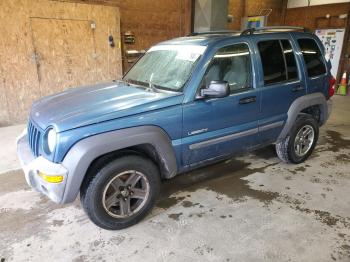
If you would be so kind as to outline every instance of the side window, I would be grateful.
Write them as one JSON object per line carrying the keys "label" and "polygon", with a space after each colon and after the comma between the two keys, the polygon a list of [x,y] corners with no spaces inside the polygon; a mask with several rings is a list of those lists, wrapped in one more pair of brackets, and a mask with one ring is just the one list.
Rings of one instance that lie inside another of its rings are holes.
{"label": "side window", "polygon": [[325,65],[323,61],[322,54],[316,42],[312,39],[298,39],[298,43],[300,47],[307,69],[308,75],[310,77],[318,76],[326,73],[326,69]]}
{"label": "side window", "polygon": [[294,53],[291,45],[289,41],[287,40],[281,40],[281,42],[285,59],[286,60],[287,72],[287,77],[288,81],[298,80],[298,70]]}
{"label": "side window", "polygon": [[287,77],[285,66],[284,59],[281,47],[279,40],[269,40],[267,41],[262,41],[258,43],[258,46],[261,58],[264,76],[264,85],[271,84],[286,81]]}
{"label": "side window", "polygon": [[269,40],[267,41],[262,41],[258,43],[258,46],[260,54],[264,76],[264,84],[267,85],[287,81],[292,81],[298,79],[298,69],[294,53],[291,45],[289,40]]}
{"label": "side window", "polygon": [[213,58],[206,72],[202,82],[202,86],[204,85],[208,86],[211,81],[227,81],[230,87],[231,93],[237,92],[242,89],[251,88],[251,62],[249,50],[248,46],[245,44],[234,44],[236,45],[229,46],[219,49]]}

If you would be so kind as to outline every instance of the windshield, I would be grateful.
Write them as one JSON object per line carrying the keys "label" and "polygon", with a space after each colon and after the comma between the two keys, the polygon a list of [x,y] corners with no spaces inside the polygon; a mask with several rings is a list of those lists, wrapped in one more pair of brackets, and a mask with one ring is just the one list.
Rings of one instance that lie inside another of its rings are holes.
{"label": "windshield", "polygon": [[205,50],[206,46],[186,45],[158,45],[151,48],[131,69],[124,77],[124,80],[135,84],[173,91],[181,91],[184,85],[190,76],[194,66]]}

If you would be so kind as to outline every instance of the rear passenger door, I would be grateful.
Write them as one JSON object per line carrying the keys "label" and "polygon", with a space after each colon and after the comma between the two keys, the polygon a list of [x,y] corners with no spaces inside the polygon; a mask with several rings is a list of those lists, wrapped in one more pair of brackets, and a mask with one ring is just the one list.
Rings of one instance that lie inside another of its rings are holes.
{"label": "rear passenger door", "polygon": [[305,78],[300,69],[301,59],[295,53],[296,45],[291,39],[287,38],[279,38],[259,40],[257,39],[256,43],[257,53],[259,54],[260,62],[259,72],[260,78],[259,84],[261,89],[261,113],[258,125],[259,125],[260,140],[261,144],[266,144],[275,142],[287,118],[288,109],[295,99],[306,94]]}

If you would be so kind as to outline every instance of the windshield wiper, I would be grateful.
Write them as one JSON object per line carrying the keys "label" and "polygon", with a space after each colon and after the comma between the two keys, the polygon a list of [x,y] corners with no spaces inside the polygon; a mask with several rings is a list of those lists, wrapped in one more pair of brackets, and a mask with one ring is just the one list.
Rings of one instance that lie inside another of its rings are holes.
{"label": "windshield wiper", "polygon": [[134,85],[138,87],[141,87],[143,89],[147,89],[148,85],[148,83],[136,80],[130,79],[125,79],[124,81],[128,83],[130,86],[130,84]]}
{"label": "windshield wiper", "polygon": [[126,83],[131,84],[143,89],[146,89],[147,91],[151,91],[159,93],[160,92],[170,92],[181,93],[181,91],[173,90],[171,90],[167,88],[157,85],[156,85],[151,82],[145,82],[132,79],[123,79],[123,81],[128,82]]}
{"label": "windshield wiper", "polygon": [[122,79],[122,81],[124,81],[129,87],[130,85],[129,79]]}
{"label": "windshield wiper", "polygon": [[157,90],[155,86],[153,85],[152,81],[154,73],[152,73],[148,82],[149,90],[152,90],[153,92],[157,92]]}
{"label": "windshield wiper", "polygon": [[150,80],[148,83],[148,90],[150,90],[154,92],[158,92],[158,90],[155,86]]}

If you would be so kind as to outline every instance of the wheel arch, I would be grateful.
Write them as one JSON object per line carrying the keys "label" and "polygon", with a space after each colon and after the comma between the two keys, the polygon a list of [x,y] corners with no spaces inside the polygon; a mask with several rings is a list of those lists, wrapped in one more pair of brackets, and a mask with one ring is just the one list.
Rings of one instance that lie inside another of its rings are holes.
{"label": "wheel arch", "polygon": [[287,113],[287,119],[285,124],[276,142],[278,142],[284,139],[288,134],[295,122],[299,114],[305,114],[308,109],[317,106],[319,113],[319,117],[318,121],[320,126],[324,124],[327,120],[329,115],[327,103],[325,96],[321,93],[313,93],[298,98],[292,103]]}
{"label": "wheel arch", "polygon": [[69,171],[62,203],[68,203],[74,201],[78,194],[83,181],[91,165],[103,157],[109,158],[128,153],[133,154],[140,154],[148,157],[155,162],[159,169],[161,176],[165,178],[173,177],[177,172],[177,166],[175,154],[171,141],[169,137],[164,130],[156,126],[140,126],[118,130],[97,135],[83,139],[73,146],[64,159],[62,163]]}

